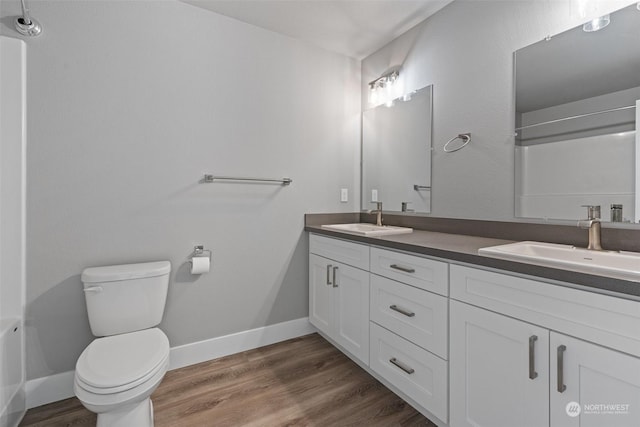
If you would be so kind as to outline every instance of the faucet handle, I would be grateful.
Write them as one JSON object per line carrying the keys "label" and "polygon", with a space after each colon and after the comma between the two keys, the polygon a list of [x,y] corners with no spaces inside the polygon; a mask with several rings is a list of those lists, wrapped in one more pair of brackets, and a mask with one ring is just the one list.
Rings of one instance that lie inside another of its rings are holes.
{"label": "faucet handle", "polygon": [[601,206],[599,205],[582,205],[582,207],[586,207],[587,209],[587,213],[588,217],[587,219],[591,220],[596,219],[600,219],[601,217]]}

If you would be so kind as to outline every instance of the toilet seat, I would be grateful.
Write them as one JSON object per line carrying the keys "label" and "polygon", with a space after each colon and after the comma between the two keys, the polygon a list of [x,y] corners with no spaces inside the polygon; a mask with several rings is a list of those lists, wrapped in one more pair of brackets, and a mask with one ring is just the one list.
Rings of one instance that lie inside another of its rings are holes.
{"label": "toilet seat", "polygon": [[77,361],[75,374],[77,385],[88,392],[101,395],[120,393],[139,386],[155,376],[161,370],[166,370],[169,354],[169,343],[165,334],[158,327],[145,330],[100,338],[93,341],[83,352]]}

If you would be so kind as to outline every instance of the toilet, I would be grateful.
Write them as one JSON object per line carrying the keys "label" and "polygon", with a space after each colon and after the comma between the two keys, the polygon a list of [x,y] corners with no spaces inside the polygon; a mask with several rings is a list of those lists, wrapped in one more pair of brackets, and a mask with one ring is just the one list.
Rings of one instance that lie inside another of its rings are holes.
{"label": "toilet", "polygon": [[153,407],[150,397],[162,380],[169,366],[169,342],[167,336],[156,326],[161,322],[166,301],[171,264],[167,261],[86,268],[81,275],[91,330],[96,337],[81,354],[76,365],[74,383],[74,393],[86,408],[97,414],[97,427],[153,427]]}

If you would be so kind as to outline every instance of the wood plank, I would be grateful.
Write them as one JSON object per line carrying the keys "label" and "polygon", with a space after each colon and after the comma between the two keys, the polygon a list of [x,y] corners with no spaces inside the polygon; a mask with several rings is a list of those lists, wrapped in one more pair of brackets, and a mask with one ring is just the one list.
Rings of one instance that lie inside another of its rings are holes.
{"label": "wood plank", "polygon": [[[154,405],[156,427],[229,426],[385,426],[415,426],[436,427],[431,422],[373,378],[319,335],[314,334],[167,372],[163,381],[152,397]],[[96,416],[84,408],[77,399],[73,398],[29,410],[20,427],[82,427],[95,426]]]}

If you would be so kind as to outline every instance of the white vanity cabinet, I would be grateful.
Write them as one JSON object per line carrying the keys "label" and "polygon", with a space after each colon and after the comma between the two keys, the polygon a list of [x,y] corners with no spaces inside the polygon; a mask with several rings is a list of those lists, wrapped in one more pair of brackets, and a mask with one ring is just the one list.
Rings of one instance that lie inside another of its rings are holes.
{"label": "white vanity cabinet", "polygon": [[[640,338],[640,303],[632,301],[473,268],[451,265],[450,335],[450,423],[451,427],[470,426],[504,427],[521,426],[582,427],[587,426],[628,427],[640,425]],[[607,405],[617,405],[618,413],[603,413]]]}
{"label": "white vanity cabinet", "polygon": [[370,368],[423,408],[446,423],[448,418],[448,297],[448,263],[379,248],[371,247],[371,317]]}
{"label": "white vanity cabinet", "polygon": [[358,243],[310,234],[310,322],[371,373],[439,426],[468,427],[640,427],[640,302],[546,282],[531,277],[468,266]]}
{"label": "white vanity cabinet", "polygon": [[311,234],[309,262],[309,318],[311,323],[352,357],[363,363],[369,371],[431,419],[439,418],[438,425],[446,425],[448,414],[448,263],[328,237]]}
{"label": "white vanity cabinet", "polygon": [[318,329],[358,360],[368,365],[369,359],[369,274],[368,270],[369,258],[369,246],[315,235],[310,235],[309,273],[309,320]]}

